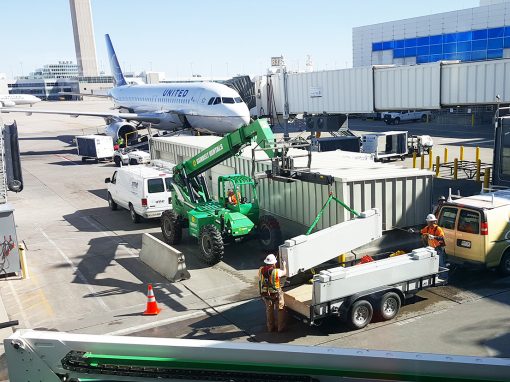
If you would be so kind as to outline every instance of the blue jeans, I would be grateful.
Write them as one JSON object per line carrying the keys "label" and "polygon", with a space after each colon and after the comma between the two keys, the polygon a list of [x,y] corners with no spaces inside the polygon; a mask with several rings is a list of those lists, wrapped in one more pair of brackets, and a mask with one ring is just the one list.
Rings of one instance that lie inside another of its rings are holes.
{"label": "blue jeans", "polygon": [[[439,257],[439,266],[444,268],[445,266],[446,268],[446,255],[444,247],[436,247],[435,249],[437,254]],[[446,281],[448,281],[448,276],[449,272],[445,272],[440,274],[440,278]]]}

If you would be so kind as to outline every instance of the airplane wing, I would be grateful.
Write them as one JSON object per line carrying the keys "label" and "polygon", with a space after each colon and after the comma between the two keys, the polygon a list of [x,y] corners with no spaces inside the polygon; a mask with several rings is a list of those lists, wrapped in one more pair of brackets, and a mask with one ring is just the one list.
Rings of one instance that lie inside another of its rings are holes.
{"label": "airplane wing", "polygon": [[97,112],[69,111],[41,110],[37,110],[14,108],[0,108],[0,113],[25,113],[26,115],[39,114],[44,114],[67,115],[76,118],[80,116],[101,117],[108,121],[118,121],[125,120],[130,121],[147,122],[155,124],[159,124],[161,122],[164,112],[160,113],[125,113]]}

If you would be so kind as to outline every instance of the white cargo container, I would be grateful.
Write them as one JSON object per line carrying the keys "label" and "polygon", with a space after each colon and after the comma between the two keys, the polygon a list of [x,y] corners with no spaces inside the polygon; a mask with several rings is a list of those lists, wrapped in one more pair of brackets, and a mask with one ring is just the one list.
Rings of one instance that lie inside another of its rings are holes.
{"label": "white cargo container", "polygon": [[[287,237],[302,234],[311,223],[327,199],[330,191],[340,199],[356,210],[363,211],[373,208],[381,209],[384,230],[421,224],[424,218],[431,211],[433,172],[407,168],[400,166],[375,163],[370,155],[336,151],[331,152],[312,153],[312,170],[327,175],[331,175],[334,179],[332,187],[299,181],[288,183],[272,181],[266,179],[259,182],[257,190],[261,207],[266,212],[277,216]],[[190,158],[219,139],[213,136],[195,137],[180,136],[154,138],[151,145],[153,158],[166,160],[173,163],[178,163]],[[237,173],[252,175],[252,151],[249,146],[238,156],[229,159],[204,174],[212,194],[216,196],[218,175]],[[350,215],[343,207],[331,206],[325,210],[322,218],[316,228],[320,229],[351,219]],[[262,172],[270,168],[270,164],[265,162],[256,164],[256,172]]]}
{"label": "white cargo container", "polygon": [[366,134],[361,137],[361,152],[369,154],[373,154],[376,161],[380,161],[389,160],[393,158],[404,160],[408,152],[408,147],[407,138],[408,132],[406,131],[390,131],[386,132]]}
{"label": "white cargo container", "polygon": [[112,137],[104,135],[85,135],[83,136],[77,136],[76,138],[78,155],[82,156],[82,161],[84,162],[88,159],[93,159],[97,161],[106,159],[111,161],[114,153]]}

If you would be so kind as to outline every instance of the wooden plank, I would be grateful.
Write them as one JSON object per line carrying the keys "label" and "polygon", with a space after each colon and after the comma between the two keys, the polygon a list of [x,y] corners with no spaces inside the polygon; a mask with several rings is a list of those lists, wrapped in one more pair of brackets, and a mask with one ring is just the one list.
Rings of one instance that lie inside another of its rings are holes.
{"label": "wooden plank", "polygon": [[309,317],[310,313],[309,309],[311,304],[313,285],[311,284],[304,284],[299,286],[288,289],[284,291],[284,295],[285,305],[290,309],[306,317]]}

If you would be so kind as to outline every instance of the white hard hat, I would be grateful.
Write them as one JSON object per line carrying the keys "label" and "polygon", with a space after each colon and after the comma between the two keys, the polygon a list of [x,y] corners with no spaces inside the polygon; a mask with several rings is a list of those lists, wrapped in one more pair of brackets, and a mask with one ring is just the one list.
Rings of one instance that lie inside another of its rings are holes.
{"label": "white hard hat", "polygon": [[275,256],[276,255],[270,254],[265,258],[264,263],[269,265],[273,265],[277,263],[277,260]]}
{"label": "white hard hat", "polygon": [[426,221],[429,222],[433,221],[437,221],[437,219],[434,214],[428,214],[426,218]]}

